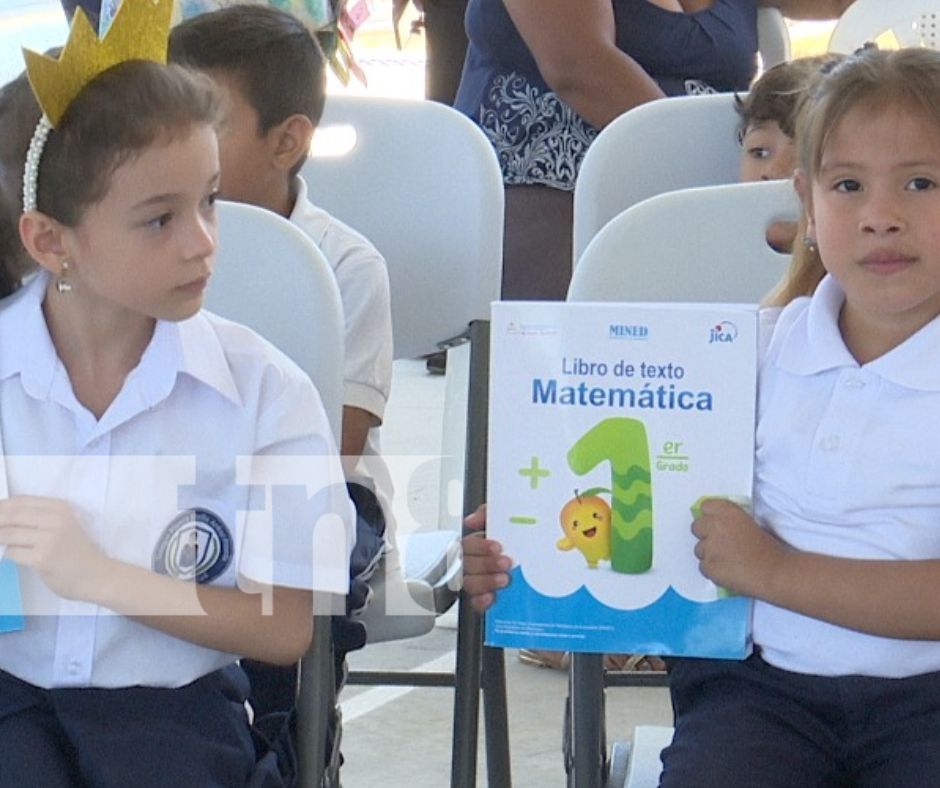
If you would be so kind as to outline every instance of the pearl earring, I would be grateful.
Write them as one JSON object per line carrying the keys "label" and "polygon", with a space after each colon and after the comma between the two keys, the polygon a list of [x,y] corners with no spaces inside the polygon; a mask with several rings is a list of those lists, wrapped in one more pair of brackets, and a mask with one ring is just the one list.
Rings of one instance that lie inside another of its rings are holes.
{"label": "pearl earring", "polygon": [[73,288],[72,281],[68,278],[69,266],[68,261],[63,261],[60,274],[56,282],[56,289],[59,294],[67,294],[71,292]]}

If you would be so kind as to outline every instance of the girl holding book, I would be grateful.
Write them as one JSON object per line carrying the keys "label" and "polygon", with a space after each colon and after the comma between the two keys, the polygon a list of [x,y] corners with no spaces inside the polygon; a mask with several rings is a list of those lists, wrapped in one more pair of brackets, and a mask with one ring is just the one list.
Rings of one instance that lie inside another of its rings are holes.
{"label": "girl holding book", "polygon": [[[885,52],[868,49],[846,59],[821,80],[811,96],[799,130],[800,160],[796,181],[804,204],[808,243],[827,273],[813,294],[764,311],[753,516],[730,502],[710,499],[693,525],[701,571],[720,586],[754,599],[753,654],[746,661],[673,660],[669,669],[676,728],[673,742],[663,753],[662,788],[881,788],[934,786],[940,766],[940,613],[940,479],[930,427],[940,408],[940,54],[926,49]],[[470,536],[465,541],[465,586],[482,610],[506,582],[509,560],[492,541]],[[469,524],[479,526],[485,515],[477,512]]]}

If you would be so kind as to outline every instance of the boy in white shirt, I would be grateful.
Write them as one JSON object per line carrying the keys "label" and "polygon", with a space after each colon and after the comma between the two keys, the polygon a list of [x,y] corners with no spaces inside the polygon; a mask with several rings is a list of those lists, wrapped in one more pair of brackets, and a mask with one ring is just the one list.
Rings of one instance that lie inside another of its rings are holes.
{"label": "boy in white shirt", "polygon": [[[366,606],[370,592],[366,582],[384,556],[386,572],[398,565],[391,515],[391,478],[379,450],[379,429],[390,390],[392,363],[392,333],[388,276],[384,259],[366,238],[308,201],[306,184],[300,174],[326,99],[326,59],[311,32],[293,15],[266,5],[233,5],[183,21],[171,32],[170,59],[207,74],[221,91],[228,115],[220,137],[221,198],[257,205],[281,215],[305,231],[324,254],[336,277],[345,313],[345,371],[342,446],[343,464],[350,492],[358,511],[357,542],[350,566],[351,584],[346,617],[334,617],[333,635],[338,687],[342,684],[345,653],[365,645],[365,629],[351,617]],[[295,678],[282,670],[249,664],[253,686],[253,701],[260,711],[292,706]],[[277,261],[258,261],[276,275]]]}

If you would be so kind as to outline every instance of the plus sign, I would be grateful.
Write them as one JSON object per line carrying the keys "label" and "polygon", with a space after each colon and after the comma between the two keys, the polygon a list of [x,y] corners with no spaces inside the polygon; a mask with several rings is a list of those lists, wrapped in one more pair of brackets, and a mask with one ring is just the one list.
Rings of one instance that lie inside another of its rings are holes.
{"label": "plus sign", "polygon": [[537,489],[540,479],[550,475],[550,471],[539,468],[539,461],[537,457],[532,457],[530,466],[521,468],[518,471],[519,475],[529,477],[530,485],[531,489]]}

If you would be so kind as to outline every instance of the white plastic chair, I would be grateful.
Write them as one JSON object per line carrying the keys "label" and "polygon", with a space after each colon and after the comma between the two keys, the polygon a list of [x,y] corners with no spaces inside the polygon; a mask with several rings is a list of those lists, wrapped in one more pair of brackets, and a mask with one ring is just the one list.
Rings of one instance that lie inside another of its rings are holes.
{"label": "white plastic chair", "polygon": [[[258,207],[221,201],[218,205],[219,237],[216,269],[206,294],[205,308],[253,328],[289,356],[312,378],[320,393],[338,444],[340,440],[343,402],[344,326],[342,306],[334,274],[320,251],[305,233],[280,216]],[[301,768],[305,774],[319,773],[325,758],[328,721],[325,709],[320,716],[306,715],[298,720]],[[313,684],[333,687],[333,669],[329,651],[329,619],[320,613],[315,623],[313,644],[301,662],[301,673]],[[330,601],[318,600],[317,609],[333,609]]]}
{"label": "white plastic chair", "polygon": [[[319,388],[338,441],[341,430],[344,335],[342,306],[335,278],[327,261],[306,234],[281,217],[257,207],[224,201],[218,204],[219,247],[216,271],[206,295],[207,309],[252,327],[281,349],[309,374]],[[460,534],[446,531],[412,535],[418,546],[405,552],[405,574],[388,580],[378,572],[370,582],[375,593],[363,619],[371,642],[417,636],[430,630],[437,615],[450,607],[457,598],[456,579],[460,564],[452,551]],[[343,608],[339,601],[319,600],[314,642],[301,664],[302,681],[298,701],[300,784],[303,788],[327,788],[338,785],[338,763],[324,769],[329,715],[335,696],[328,613]],[[385,616],[386,603],[397,598],[398,612],[407,602],[409,613]],[[453,686],[457,680],[453,677],[436,677],[439,683]],[[390,673],[378,675],[388,681],[395,677]],[[497,267],[492,286],[500,279]]]}
{"label": "white plastic chair", "polygon": [[875,41],[886,34],[892,34],[899,47],[924,47],[936,49],[940,46],[940,0],[856,0],[838,19],[827,45],[828,52],[850,53],[866,43]]}
{"label": "white plastic chair", "polygon": [[[468,317],[486,320],[501,264],[503,208],[502,179],[495,153],[479,128],[462,113],[437,102],[343,95],[330,95],[313,145],[314,154],[302,168],[312,201],[365,235],[385,257],[389,267],[395,358],[412,358],[437,351],[437,343],[465,332]],[[355,131],[355,143],[349,151],[337,156],[317,155],[317,140],[331,133],[330,127]]]}
{"label": "white plastic chair", "polygon": [[[459,457],[442,458],[442,478],[464,481],[464,512],[484,500],[485,447],[477,437],[485,435],[485,363],[490,302],[498,298],[501,274],[503,206],[503,183],[495,153],[478,127],[456,110],[438,103],[335,94],[328,99],[310,157],[302,168],[310,200],[365,235],[385,257],[389,273],[395,358],[412,358],[437,351],[440,343],[471,331],[470,371],[458,396],[449,396],[445,408],[446,434],[459,434]],[[481,664],[491,665],[487,698],[498,705],[506,702],[499,684],[502,663],[489,654],[480,655],[482,639],[479,622],[466,605],[459,610],[456,673],[418,676],[408,671],[351,671],[348,683],[456,686],[452,786],[475,786],[477,719]],[[410,638],[418,634],[402,616],[369,616],[384,607],[373,599],[365,618],[370,641]],[[455,546],[461,531],[457,529],[414,533],[402,544],[406,569],[425,553],[414,546],[431,540],[438,550]],[[453,599],[446,572],[437,583],[431,614],[424,618],[427,630]],[[502,726],[487,726],[487,734],[501,738],[491,769],[508,769],[508,745],[504,710]],[[354,144],[336,155],[318,155],[324,137],[335,139],[352,136]],[[450,422],[465,424],[471,441],[464,440],[464,429],[454,429]]]}
{"label": "white plastic chair", "polygon": [[[312,201],[365,235],[385,257],[389,270],[395,359],[412,358],[438,351],[438,345],[464,333],[470,320],[489,320],[489,301],[498,299],[502,260],[503,182],[496,154],[478,126],[452,107],[435,102],[340,94],[329,97],[312,146],[312,153],[302,171]],[[463,420],[467,407],[464,365],[469,355],[461,351],[449,362],[442,467],[441,523],[458,530],[460,517],[446,508],[448,482],[464,479]],[[460,377],[460,385],[449,385],[452,375]],[[323,152],[331,143],[342,152]]]}
{"label": "white plastic chair", "polygon": [[[766,228],[775,221],[797,219],[799,204],[790,181],[765,182],[711,186],[664,193],[625,210],[606,225],[589,244],[575,269],[566,300],[594,302],[758,302],[777,284],[790,258],[774,251],[766,244]],[[605,762],[604,686],[635,683],[635,677],[625,677],[625,682],[604,676],[600,655],[575,654],[572,661],[570,720],[572,753],[567,753],[574,772],[574,785],[602,786],[597,764]],[[660,771],[659,752],[671,736],[671,728],[637,729],[629,759],[622,743],[613,744],[607,788],[656,788]]]}
{"label": "white plastic chair", "polygon": [[[252,327],[298,363],[318,386],[338,442],[341,434],[344,367],[344,322],[341,300],[332,269],[315,244],[301,230],[279,216],[251,205],[219,202],[219,250],[216,270],[207,293],[206,306],[212,311]],[[434,622],[434,609],[449,607],[456,600],[453,579],[461,564],[446,552],[454,539],[444,540],[445,534],[429,534],[420,547],[407,553],[404,574],[387,583],[383,574],[374,575],[372,602],[364,618],[372,643],[399,637],[414,637],[429,631]],[[320,786],[329,708],[316,689],[325,687],[332,703],[333,674],[330,652],[328,612],[343,607],[339,601],[320,600],[314,643],[303,661],[301,671],[308,680],[303,686],[300,742],[304,784]],[[397,593],[399,611],[406,601],[411,612],[390,618],[380,613]]]}
{"label": "white plastic chair", "polygon": [[762,69],[766,70],[773,66],[786,61],[792,58],[791,42],[785,18],[778,8],[760,7],[757,15],[758,31],[758,46]]}
{"label": "white plastic chair", "polygon": [[766,243],[765,230],[772,221],[798,218],[798,202],[790,180],[722,185],[666,192],[625,210],[605,226],[589,244],[574,271],[567,300],[592,301],[654,301],[757,302],[778,282],[790,258],[774,251]]}
{"label": "white plastic chair", "polygon": [[662,768],[660,752],[671,743],[674,729],[669,726],[636,726],[631,739],[630,758],[623,788],[657,788]]}
{"label": "white plastic chair", "polygon": [[603,129],[586,153],[577,179],[574,198],[574,260],[576,264],[593,237],[620,212],[650,197],[673,190],[735,182],[738,178],[740,151],[736,135],[738,116],[734,109],[734,93],[677,97],[643,104],[621,115]]}
{"label": "white plastic chair", "polygon": [[299,365],[317,385],[338,442],[341,434],[344,337],[342,304],[332,270],[320,251],[306,234],[276,214],[250,205],[220,201],[217,205],[219,236],[216,268],[206,294],[205,308],[222,316],[247,325],[269,340]]}

